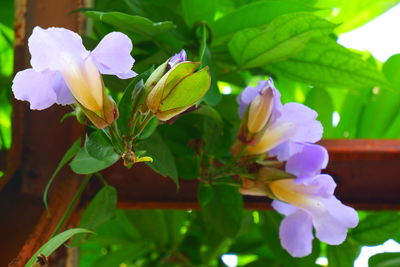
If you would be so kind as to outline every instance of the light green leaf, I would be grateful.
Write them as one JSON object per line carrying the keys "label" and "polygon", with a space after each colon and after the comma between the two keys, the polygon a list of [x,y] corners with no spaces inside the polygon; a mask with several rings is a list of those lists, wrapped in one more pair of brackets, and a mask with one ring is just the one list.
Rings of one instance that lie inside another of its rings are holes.
{"label": "light green leaf", "polygon": [[213,194],[211,199],[202,207],[202,212],[205,223],[208,224],[215,229],[216,232],[221,234],[226,237],[235,238],[241,227],[243,215],[243,200],[238,190],[238,188],[230,185],[220,184],[216,184],[212,186]]}
{"label": "light green leaf", "polygon": [[70,148],[66,152],[54,171],[45,188],[43,195],[43,201],[46,208],[48,211],[48,205],[47,198],[50,187],[60,170],[77,154],[80,148],[81,139],[79,138],[78,140],[74,142]]}
{"label": "light green leaf", "polygon": [[276,75],[281,75],[291,79],[299,81],[322,88],[333,87],[342,87],[356,89],[360,89],[382,85],[387,87],[387,82],[382,74],[373,63],[363,60],[360,55],[353,52],[341,46],[331,39],[327,37],[310,40],[306,47],[299,55],[282,62],[275,63],[267,66],[267,70]]}
{"label": "light green leaf", "polygon": [[232,55],[235,60],[241,68],[248,68],[264,66],[268,64],[284,60],[288,58],[296,55],[303,50],[310,39],[329,35],[335,27],[335,25],[317,16],[310,13],[293,13],[283,15],[273,20],[265,30],[252,28],[236,33],[229,44],[229,48]]}
{"label": "light green leaf", "polygon": [[333,129],[332,121],[334,108],[333,107],[333,101],[331,95],[323,88],[313,88],[307,95],[306,99],[304,104],[309,107],[315,110],[318,114],[318,120],[323,124],[324,130],[324,137],[329,137]]}
{"label": "light green leaf", "polygon": [[174,158],[171,152],[169,147],[165,144],[162,138],[156,130],[148,139],[143,140],[138,146],[141,149],[146,151],[145,156],[149,156],[153,158],[153,163],[147,163],[153,170],[162,175],[170,177],[174,182],[179,187],[178,174]]}
{"label": "light green leaf", "polygon": [[74,228],[76,229],[70,229],[63,232],[52,238],[43,245],[30,259],[25,265],[25,267],[30,267],[35,263],[37,259],[37,255],[42,254],[46,256],[50,256],[54,251],[62,245],[69,239],[73,236],[77,234],[84,233],[92,233],[90,230],[78,228]]}
{"label": "light green leaf", "polygon": [[182,0],[182,5],[183,13],[186,23],[191,27],[197,23],[206,21],[210,24],[212,24],[214,20],[214,16],[216,11],[216,2],[218,1],[212,0]]}
{"label": "light green leaf", "polygon": [[168,30],[175,28],[175,26],[172,22],[168,21],[164,22],[154,22],[144,17],[129,15],[124,13],[118,12],[106,12],[90,11],[86,11],[85,14],[88,17],[114,26],[117,30],[124,31],[132,32],[147,36],[153,36]]}
{"label": "light green leaf", "polygon": [[368,266],[371,267],[396,267],[400,266],[400,253],[396,252],[397,253],[382,253],[371,256],[368,261]]}
{"label": "light green leaf", "polygon": [[270,23],[275,18],[281,15],[288,13],[306,11],[312,11],[312,9],[298,1],[290,1],[273,0],[269,1],[259,1],[245,5],[222,17],[215,22],[214,32],[216,36],[220,36],[242,30],[246,28],[264,25]]}
{"label": "light green leaf", "polygon": [[[85,210],[83,214],[79,223],[79,228],[83,228],[95,231],[99,226],[103,224],[113,217],[114,213],[116,209],[117,201],[117,192],[115,188],[111,186],[104,186],[95,196],[88,206]],[[73,245],[77,246],[81,244],[85,236],[86,235],[79,235],[73,240]]]}

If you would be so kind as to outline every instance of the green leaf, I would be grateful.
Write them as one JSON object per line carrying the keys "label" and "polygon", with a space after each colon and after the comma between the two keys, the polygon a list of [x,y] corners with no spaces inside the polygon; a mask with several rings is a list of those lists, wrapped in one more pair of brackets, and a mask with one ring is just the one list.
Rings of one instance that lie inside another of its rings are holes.
{"label": "green leaf", "polygon": [[84,233],[92,233],[90,230],[78,228],[74,228],[76,229],[70,229],[63,232],[52,238],[43,245],[30,259],[25,265],[25,267],[30,267],[35,263],[37,259],[37,255],[42,254],[48,257],[51,254],[58,248],[68,240],[68,239],[77,234]]}
{"label": "green leaf", "polygon": [[398,223],[400,220],[400,213],[396,212],[388,212],[381,212],[372,214],[360,222],[360,223],[351,233],[352,239],[357,240],[361,244],[369,246],[379,245],[391,238],[400,238],[400,228],[398,227]]}
{"label": "green leaf", "polygon": [[368,266],[371,267],[396,267],[400,266],[400,253],[396,252],[394,253],[382,253],[371,256],[368,261]]}
{"label": "green leaf", "polygon": [[90,11],[86,11],[85,14],[88,17],[114,26],[117,30],[137,33],[146,36],[153,36],[171,29],[175,28],[175,26],[172,22],[168,21],[162,22],[154,22],[144,17],[129,15],[124,13],[118,12],[106,12]]}
{"label": "green leaf", "polygon": [[209,224],[218,233],[230,238],[235,238],[240,229],[242,221],[243,215],[243,201],[242,197],[239,192],[237,187],[229,185],[221,184],[212,185],[213,195],[206,205],[202,207],[202,212],[205,223]]}
{"label": "green leaf", "polygon": [[104,132],[100,131],[94,131],[90,136],[86,138],[84,147],[86,151],[90,156],[94,158],[102,161],[117,157],[116,153],[113,146]]}
{"label": "green leaf", "polygon": [[339,12],[330,12],[332,15],[332,22],[341,24],[336,31],[338,33],[342,33],[350,31],[357,28],[374,19],[388,10],[400,2],[397,0],[378,0],[380,1],[372,0],[353,0],[349,1],[343,1],[337,2],[332,5],[332,1],[328,1],[329,7],[333,7]]}
{"label": "green leaf", "polygon": [[138,146],[141,149],[146,151],[145,155],[153,158],[153,163],[147,163],[153,170],[162,175],[170,177],[174,182],[179,187],[178,174],[174,158],[171,152],[169,147],[165,144],[162,138],[159,133],[155,130],[154,134],[147,139],[142,141]]}
{"label": "green leaf", "polygon": [[383,75],[379,72],[374,64],[368,61],[364,61],[359,54],[354,53],[338,44],[333,40],[329,38],[318,38],[310,41],[302,52],[297,56],[289,59],[285,61],[272,64],[266,68],[275,75],[282,75],[288,78],[299,81],[322,88],[333,87],[342,87],[354,89],[360,89],[383,85],[386,87],[387,83]]}
{"label": "green leaf", "polygon": [[234,35],[229,44],[229,49],[234,59],[241,68],[250,68],[264,66],[271,63],[278,62],[297,55],[305,48],[310,39],[329,35],[335,27],[335,25],[317,16],[310,13],[292,13],[283,15],[273,20],[269,26],[264,30],[253,28],[247,29]]}
{"label": "green leaf", "polygon": [[324,137],[329,137],[333,129],[332,121],[333,117],[333,110],[334,112],[333,101],[331,95],[323,88],[313,88],[307,95],[306,99],[304,104],[309,107],[315,110],[318,114],[318,119],[322,124],[324,128]]}
{"label": "green leaf", "polygon": [[169,237],[168,227],[162,211],[158,210],[130,210],[125,212],[131,223],[142,237],[145,240],[156,243],[160,247],[164,247],[168,245]]}
{"label": "green leaf", "polygon": [[202,182],[201,182],[198,187],[197,195],[198,201],[201,207],[204,207],[213,197],[214,193],[213,188],[210,184]]}
{"label": "green leaf", "polygon": [[[128,135],[130,130],[129,120],[132,114],[133,110],[133,103],[134,99],[132,99],[133,90],[136,88],[137,84],[141,81],[146,81],[151,74],[154,70],[154,67],[151,68],[144,72],[138,75],[134,78],[132,80],[126,88],[122,97],[118,104],[119,114],[118,121],[118,127],[120,131],[121,135]],[[138,96],[137,94],[135,100],[139,100],[140,97],[140,92]]]}
{"label": "green leaf", "polygon": [[360,251],[361,247],[358,243],[353,241],[349,238],[347,238],[347,240],[343,243],[339,245],[335,246],[328,246],[327,252],[327,256],[329,264],[329,267],[334,267],[353,266],[354,262],[358,255]]}
{"label": "green leaf", "polygon": [[212,24],[214,20],[214,16],[216,11],[216,0],[182,0],[181,4],[182,4],[183,13],[186,23],[191,27],[197,23],[206,21],[210,24]]}
{"label": "green leaf", "polygon": [[[79,228],[83,228],[95,231],[99,226],[103,224],[113,217],[114,213],[116,209],[117,201],[117,192],[115,188],[111,186],[104,186],[95,196],[89,204],[85,210],[80,220],[79,224]],[[74,240],[73,245],[77,246],[81,244],[85,236],[86,235],[78,235]]]}
{"label": "green leaf", "polygon": [[81,139],[79,137],[79,139],[75,141],[72,145],[67,151],[57,166],[46,186],[43,195],[43,201],[46,209],[48,210],[48,205],[47,198],[50,187],[60,170],[77,154],[80,148]]}
{"label": "green leaf", "polygon": [[103,159],[105,160],[100,160],[93,157],[87,152],[85,148],[81,148],[73,160],[71,161],[70,166],[73,171],[78,174],[89,174],[97,172],[102,170],[110,166],[116,162],[120,159],[119,155],[114,152],[110,157]]}
{"label": "green leaf", "polygon": [[214,32],[216,36],[220,36],[242,30],[246,28],[264,25],[270,23],[275,18],[281,15],[288,13],[306,11],[310,11],[313,9],[297,1],[290,1],[272,0],[270,1],[259,1],[243,6],[228,14],[222,17],[215,22]]}
{"label": "green leaf", "polygon": [[149,250],[145,248],[143,248],[143,245],[139,244],[128,244],[130,245],[126,245],[119,249],[110,252],[103,256],[99,258],[89,266],[94,267],[104,267],[119,266],[123,263],[125,262],[129,262],[141,256]]}

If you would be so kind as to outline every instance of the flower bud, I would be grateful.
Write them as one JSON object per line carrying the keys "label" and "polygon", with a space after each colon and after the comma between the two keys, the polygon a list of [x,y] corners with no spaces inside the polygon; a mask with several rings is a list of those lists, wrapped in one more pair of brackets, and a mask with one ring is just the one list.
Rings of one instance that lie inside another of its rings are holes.
{"label": "flower bud", "polygon": [[95,126],[96,127],[101,129],[106,127],[112,124],[114,120],[118,118],[119,114],[117,106],[113,99],[109,96],[108,95],[104,95],[103,102],[103,109],[99,112],[94,112],[88,109],[81,105],[79,105],[87,117]]}
{"label": "flower bud", "polygon": [[147,106],[155,115],[160,121],[166,121],[188,109],[203,97],[209,89],[211,80],[208,66],[196,72],[200,63],[192,62],[182,62],[177,64],[164,75],[150,91],[146,99]]}
{"label": "flower bud", "polygon": [[247,124],[247,128],[250,133],[255,134],[261,131],[266,125],[270,117],[272,111],[273,103],[273,92],[269,88],[265,88],[260,94],[256,96],[250,104],[248,113]]}

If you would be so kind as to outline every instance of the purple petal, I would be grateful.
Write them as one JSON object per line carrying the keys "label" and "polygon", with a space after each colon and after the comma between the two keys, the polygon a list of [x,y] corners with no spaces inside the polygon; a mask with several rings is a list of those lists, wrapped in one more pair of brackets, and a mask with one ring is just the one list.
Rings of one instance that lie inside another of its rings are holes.
{"label": "purple petal", "polygon": [[16,99],[27,101],[30,103],[30,108],[40,110],[46,109],[55,103],[64,104],[71,104],[75,102],[64,82],[60,74],[57,72],[48,71],[38,72],[30,68],[17,73],[13,81],[12,89]]}
{"label": "purple petal", "polygon": [[312,251],[312,240],[314,239],[312,231],[312,218],[305,212],[300,210],[284,218],[280,225],[279,234],[282,246],[294,257],[303,257],[310,254]]}
{"label": "purple petal", "polygon": [[31,56],[31,64],[34,70],[41,71],[48,69],[53,70],[60,70],[68,64],[65,60],[65,58],[71,59],[75,61],[80,61],[87,57],[89,53],[83,45],[81,37],[77,34],[69,30],[62,28],[53,28],[43,29],[37,26],[33,30],[33,32],[28,41],[29,49]]}
{"label": "purple petal", "polygon": [[279,119],[279,123],[286,122],[291,122],[296,125],[296,129],[295,134],[291,137],[291,141],[298,142],[307,142],[314,143],[320,140],[323,132],[323,128],[320,122],[316,120],[318,114],[313,110],[302,104],[296,103],[288,103],[283,106],[282,115]]}
{"label": "purple petal", "polygon": [[185,51],[183,48],[181,51],[170,58],[168,64],[170,67],[171,68],[172,68],[177,64],[181,62],[183,62],[187,60],[187,56]]}
{"label": "purple petal", "polygon": [[286,167],[286,171],[296,176],[297,177],[296,182],[300,182],[304,179],[311,177],[313,177],[321,172],[322,169],[326,168],[328,161],[328,154],[327,150],[323,147],[318,145],[304,143],[301,151],[295,154],[287,160]]}
{"label": "purple petal", "polygon": [[130,78],[136,76],[137,74],[131,70],[134,63],[134,60],[130,53],[131,53],[132,49],[132,43],[130,39],[124,34],[119,32],[113,32],[106,35],[92,52],[91,55],[97,67],[102,74],[108,74],[115,75],[122,79]]}
{"label": "purple petal", "polygon": [[276,156],[279,161],[285,161],[287,160],[293,155],[300,152],[303,148],[304,143],[292,142],[285,142],[281,144],[270,150],[268,153],[271,156]]}
{"label": "purple petal", "polygon": [[347,229],[357,226],[358,222],[358,217],[357,213],[353,208],[343,205],[336,197],[332,196],[331,198],[322,200],[326,210],[323,212],[315,212],[311,214],[313,218],[313,224],[316,230],[316,235],[318,239],[331,245],[337,245],[341,243],[346,239],[347,233]]}
{"label": "purple petal", "polygon": [[239,113],[240,117],[242,117],[246,111],[247,107],[258,94],[260,94],[263,89],[268,88],[273,91],[273,103],[274,107],[273,108],[272,115],[276,117],[280,115],[280,112],[282,108],[282,103],[281,105],[280,97],[281,97],[279,92],[275,87],[271,78],[266,81],[263,80],[259,82],[257,86],[253,87],[247,86],[242,92],[239,96],[238,95],[237,101],[239,105]]}
{"label": "purple petal", "polygon": [[298,211],[299,210],[298,208],[294,206],[278,200],[273,200],[271,204],[274,209],[281,214],[287,216]]}

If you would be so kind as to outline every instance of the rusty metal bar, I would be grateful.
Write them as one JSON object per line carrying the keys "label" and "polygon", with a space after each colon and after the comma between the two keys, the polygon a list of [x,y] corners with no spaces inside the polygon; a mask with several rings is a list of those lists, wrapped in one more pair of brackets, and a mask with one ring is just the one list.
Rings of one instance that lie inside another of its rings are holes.
{"label": "rusty metal bar", "polygon": [[[339,139],[335,140],[324,140],[320,142],[329,150],[330,162],[325,172],[332,175],[338,184],[336,195],[345,202],[358,208],[371,210],[388,209],[398,209],[400,205],[400,181],[399,177],[400,169],[400,140],[348,140]],[[117,188],[119,193],[119,207],[129,209],[144,209],[151,208],[174,209],[198,209],[197,198],[196,200],[198,180],[181,180],[179,193],[173,183],[168,179],[155,174],[143,164],[136,166],[130,170],[125,169],[120,163],[103,172],[109,182]],[[270,209],[267,198],[258,197],[246,197],[246,207],[250,209]]]}

